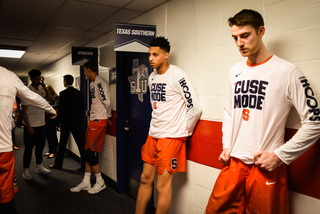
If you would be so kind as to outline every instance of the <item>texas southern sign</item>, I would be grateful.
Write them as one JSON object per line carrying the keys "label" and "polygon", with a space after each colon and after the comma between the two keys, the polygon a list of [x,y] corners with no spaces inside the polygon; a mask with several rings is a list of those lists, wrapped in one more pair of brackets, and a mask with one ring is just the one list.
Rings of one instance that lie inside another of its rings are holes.
{"label": "texas southern sign", "polygon": [[135,52],[145,52],[147,53],[149,49],[149,44],[152,39],[155,38],[156,34],[156,26],[154,25],[143,25],[137,24],[119,23],[115,23],[115,40],[114,51]]}

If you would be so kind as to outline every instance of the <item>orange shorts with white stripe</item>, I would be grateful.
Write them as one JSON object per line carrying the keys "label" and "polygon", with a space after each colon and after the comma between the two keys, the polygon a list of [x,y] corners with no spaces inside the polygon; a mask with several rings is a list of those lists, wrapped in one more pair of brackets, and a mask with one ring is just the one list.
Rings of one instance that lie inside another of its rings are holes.
{"label": "orange shorts with white stripe", "polygon": [[208,203],[206,210],[206,214],[214,214],[245,213],[249,214],[258,213],[273,214],[278,213],[285,214],[289,214],[288,190],[287,179],[287,172],[286,165],[283,164],[271,172],[264,170],[253,164],[245,164],[238,159],[232,157],[229,164],[223,167],[217,179]]}
{"label": "orange shorts with white stripe", "polygon": [[16,177],[14,171],[14,164],[15,162],[13,152],[11,151],[12,152],[8,152],[0,153],[0,203],[2,204],[6,203],[10,201],[14,198],[15,193],[18,191],[18,187]]}
{"label": "orange shorts with white stripe", "polygon": [[91,120],[90,118],[87,128],[86,133],[86,137],[85,150],[89,149],[92,151],[97,152],[101,152],[103,144],[106,131],[107,127],[107,123],[108,121],[107,119]]}
{"label": "orange shorts with white stripe", "polygon": [[141,150],[141,157],[143,161],[157,167],[157,174],[162,175],[166,167],[169,173],[184,172],[186,171],[186,138],[154,138],[149,135],[146,141]]}

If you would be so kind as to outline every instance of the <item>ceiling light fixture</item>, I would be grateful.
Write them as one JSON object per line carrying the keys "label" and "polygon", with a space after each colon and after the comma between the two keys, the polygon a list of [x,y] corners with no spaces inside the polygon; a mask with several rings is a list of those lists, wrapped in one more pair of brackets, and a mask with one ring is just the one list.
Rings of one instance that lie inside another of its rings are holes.
{"label": "ceiling light fixture", "polygon": [[21,58],[25,52],[25,49],[26,51],[27,47],[16,46],[0,45],[0,57],[7,58]]}

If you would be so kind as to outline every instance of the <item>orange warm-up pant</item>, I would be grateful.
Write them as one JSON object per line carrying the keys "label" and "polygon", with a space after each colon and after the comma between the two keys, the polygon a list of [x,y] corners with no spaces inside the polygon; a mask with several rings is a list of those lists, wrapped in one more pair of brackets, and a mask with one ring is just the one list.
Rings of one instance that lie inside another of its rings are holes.
{"label": "orange warm-up pant", "polygon": [[253,164],[245,164],[236,158],[231,158],[230,164],[223,167],[215,184],[206,209],[206,214],[228,214],[235,213],[240,214],[244,213],[249,214],[288,214],[289,212],[287,177],[286,165],[283,164],[271,172],[259,168]]}
{"label": "orange warm-up pant", "polygon": [[6,152],[0,153],[0,204],[2,204],[6,203],[10,201],[14,198],[15,193],[18,191],[18,187],[16,177],[14,171],[14,166],[15,162],[13,153],[12,151],[10,152]]}
{"label": "orange warm-up pant", "polygon": [[105,134],[107,128],[107,124],[108,120],[107,119],[91,120],[90,118],[87,128],[86,135],[85,150],[89,149],[92,151],[97,152],[101,152],[103,146]]}
{"label": "orange warm-up pant", "polygon": [[169,173],[184,172],[186,171],[186,137],[178,138],[154,138],[149,135],[146,141],[141,150],[141,157],[143,161],[157,167],[157,174],[162,175],[165,169],[167,169]]}

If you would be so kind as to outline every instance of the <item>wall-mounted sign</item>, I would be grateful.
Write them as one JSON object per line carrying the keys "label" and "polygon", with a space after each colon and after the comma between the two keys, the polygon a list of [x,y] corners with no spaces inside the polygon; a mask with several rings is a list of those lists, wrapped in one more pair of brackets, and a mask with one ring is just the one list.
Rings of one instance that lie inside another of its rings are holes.
{"label": "wall-mounted sign", "polygon": [[134,52],[145,52],[147,53],[149,49],[149,44],[152,39],[155,38],[156,34],[156,26],[154,25],[146,25],[122,23],[115,23],[115,42],[114,49],[115,51]]}
{"label": "wall-mounted sign", "polygon": [[82,65],[87,62],[87,61],[92,60],[96,62],[98,62],[98,48],[84,47],[72,47],[72,65]]}

